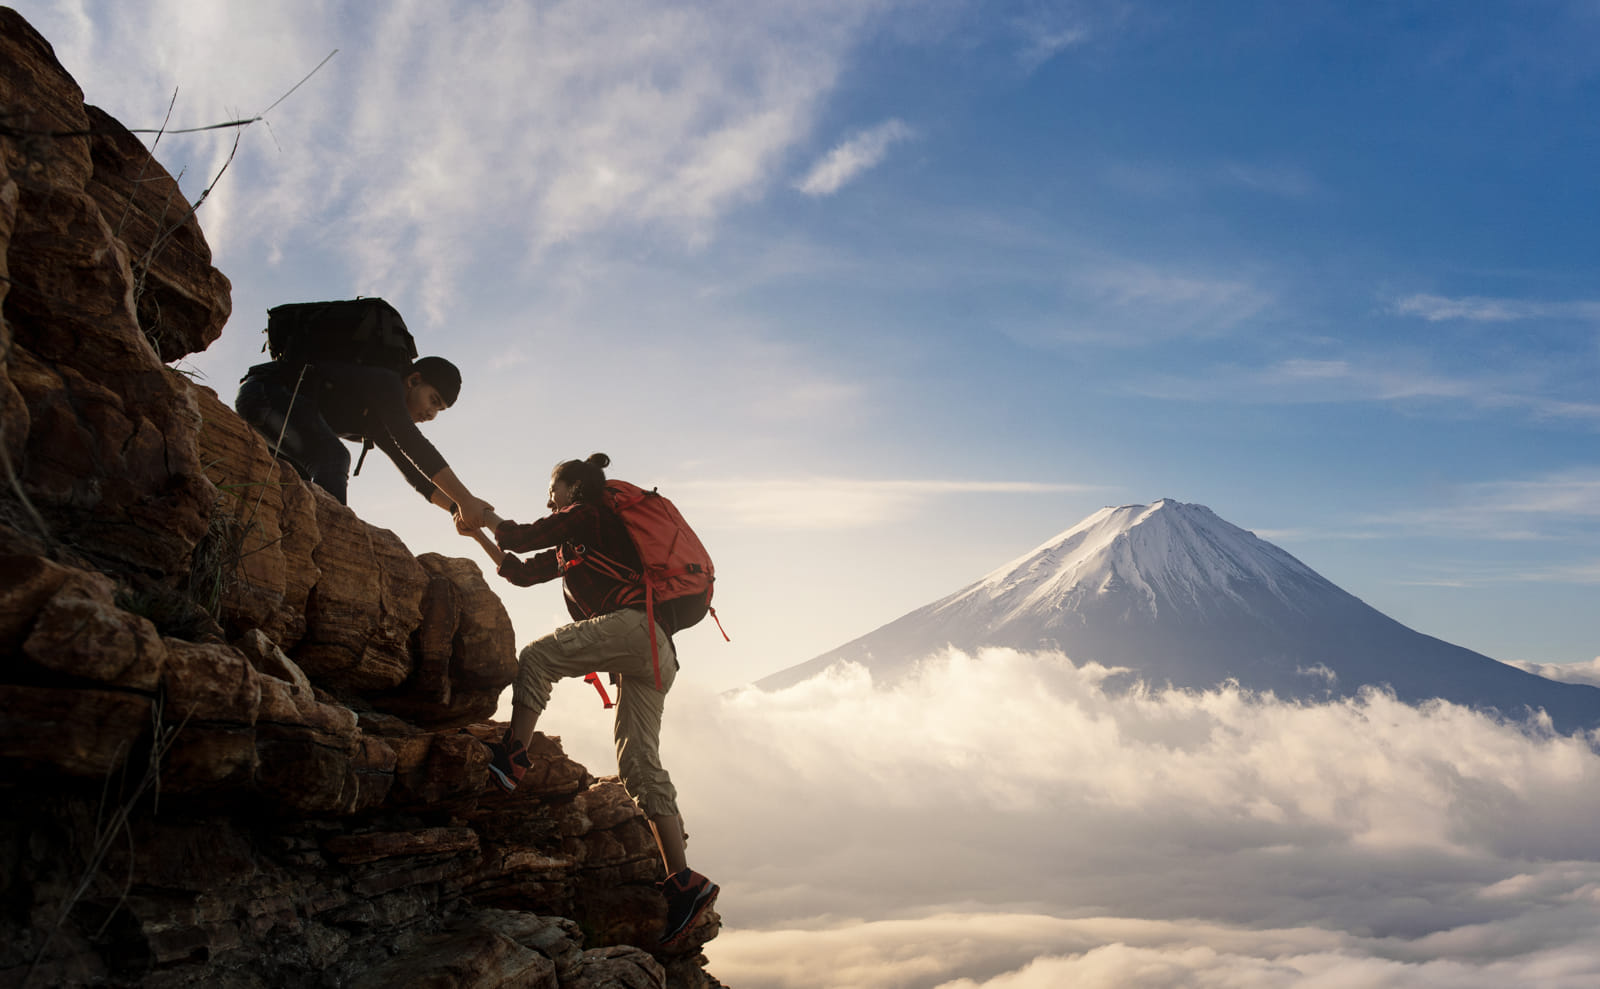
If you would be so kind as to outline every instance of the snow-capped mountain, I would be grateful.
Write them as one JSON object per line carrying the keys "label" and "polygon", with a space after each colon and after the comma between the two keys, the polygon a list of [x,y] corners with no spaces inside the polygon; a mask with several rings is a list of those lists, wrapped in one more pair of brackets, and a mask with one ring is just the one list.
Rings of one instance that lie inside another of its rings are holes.
{"label": "snow-capped mountain", "polygon": [[1366,685],[1387,685],[1408,702],[1442,698],[1519,717],[1541,707],[1564,729],[1600,725],[1600,688],[1545,679],[1408,628],[1340,589],[1285,551],[1223,520],[1205,507],[1164,499],[1153,504],[1105,508],[1035,549],[954,594],[925,606],[828,654],[765,678],[757,686],[779,690],[846,659],[864,663],[879,679],[892,679],[946,644],[969,650],[988,645],[1058,649],[1074,660],[1129,668],[1141,681],[1203,689],[1233,678],[1245,687],[1308,700],[1349,694]]}

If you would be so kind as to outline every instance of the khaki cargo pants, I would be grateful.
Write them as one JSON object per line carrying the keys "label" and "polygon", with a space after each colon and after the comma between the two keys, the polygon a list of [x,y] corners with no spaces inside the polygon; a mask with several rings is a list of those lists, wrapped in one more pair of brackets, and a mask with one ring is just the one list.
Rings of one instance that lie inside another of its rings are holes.
{"label": "khaki cargo pants", "polygon": [[[522,648],[513,693],[513,704],[541,714],[549,702],[551,688],[558,679],[583,676],[592,671],[618,675],[614,735],[620,776],[629,795],[648,817],[678,815],[675,789],[659,757],[659,738],[666,692],[671,688],[677,668],[674,646],[664,631],[639,610],[625,609],[566,625]],[[662,690],[656,691],[648,632],[655,632]]]}

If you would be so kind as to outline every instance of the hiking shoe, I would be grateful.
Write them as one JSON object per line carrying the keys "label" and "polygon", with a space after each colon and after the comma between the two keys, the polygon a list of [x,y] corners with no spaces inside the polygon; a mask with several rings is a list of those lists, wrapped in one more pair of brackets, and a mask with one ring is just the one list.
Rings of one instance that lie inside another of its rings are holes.
{"label": "hiking shoe", "polygon": [[714,902],[719,892],[719,887],[704,876],[685,868],[657,885],[667,900],[667,920],[660,944],[665,947],[692,929]]}
{"label": "hiking shoe", "polygon": [[495,782],[506,792],[513,792],[531,765],[531,760],[523,743],[510,737],[509,734],[499,742],[490,742],[484,743],[490,752],[489,771]]}

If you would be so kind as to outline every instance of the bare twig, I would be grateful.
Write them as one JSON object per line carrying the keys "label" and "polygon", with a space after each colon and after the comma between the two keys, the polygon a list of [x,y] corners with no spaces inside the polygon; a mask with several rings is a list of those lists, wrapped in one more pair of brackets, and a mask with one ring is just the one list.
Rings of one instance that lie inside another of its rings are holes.
{"label": "bare twig", "polygon": [[255,119],[260,119],[284,101],[314,75],[338,53],[339,49],[334,49],[309,73],[298,83],[276,101],[260,113]]}
{"label": "bare twig", "polygon": [[[161,137],[164,133],[174,108],[178,92],[175,87],[167,111],[162,123],[162,128],[157,133],[157,139],[151,144],[150,152],[145,158],[138,176],[134,180],[133,185],[135,189],[144,179],[150,165],[154,160],[154,153],[160,142]],[[135,190],[130,190],[123,212],[115,228],[115,236],[120,240],[122,231],[129,215],[133,209],[135,194]]]}
{"label": "bare twig", "polygon": [[[243,128],[263,120],[266,114],[283,102],[313,76],[340,51],[335,48],[315,68],[268,107],[255,116],[218,123],[188,128],[168,128],[165,120],[160,128],[129,128],[127,132],[137,134],[186,134],[233,128]],[[75,130],[36,130],[0,124],[0,136],[44,138],[88,138],[104,132],[94,128]],[[168,119],[172,109],[169,104]]]}

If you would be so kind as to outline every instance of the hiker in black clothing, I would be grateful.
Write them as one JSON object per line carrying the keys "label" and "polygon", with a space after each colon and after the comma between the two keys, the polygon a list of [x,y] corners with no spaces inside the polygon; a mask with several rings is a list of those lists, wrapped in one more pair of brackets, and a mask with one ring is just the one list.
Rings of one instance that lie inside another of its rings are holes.
{"label": "hiker in black clothing", "polygon": [[251,367],[242,381],[234,408],[265,437],[273,451],[294,463],[301,473],[345,505],[351,456],[342,439],[363,441],[384,451],[415,489],[431,502],[455,514],[462,524],[481,525],[491,505],[472,494],[415,424],[428,421],[455,403],[462,379],[456,365],[432,355],[415,361],[404,374],[382,367],[326,360],[303,366],[275,361]]}

